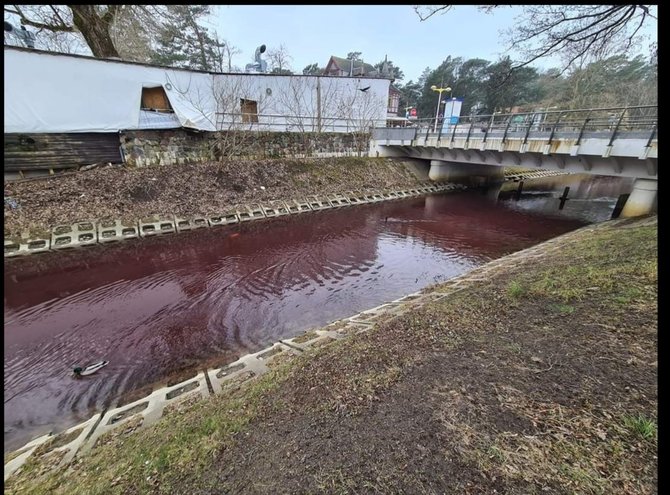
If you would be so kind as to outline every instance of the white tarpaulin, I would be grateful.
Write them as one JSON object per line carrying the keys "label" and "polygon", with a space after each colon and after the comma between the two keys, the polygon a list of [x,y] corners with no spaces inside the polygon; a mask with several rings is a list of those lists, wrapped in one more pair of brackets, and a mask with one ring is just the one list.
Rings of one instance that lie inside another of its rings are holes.
{"label": "white tarpaulin", "polygon": [[[116,132],[124,130],[183,127],[207,131],[225,130],[236,126],[259,130],[290,131],[314,129],[318,125],[325,131],[344,132],[363,130],[375,125],[385,125],[390,80],[374,78],[322,77],[300,75],[284,76],[261,74],[215,74],[158,67],[16,48],[5,46],[5,133],[43,133]],[[163,87],[175,114],[153,116],[141,111],[142,88]],[[247,115],[242,119],[241,103],[247,99]]]}
{"label": "white tarpaulin", "polygon": [[114,132],[126,129],[136,129],[140,127],[140,106],[143,87],[163,86],[173,108],[182,126],[203,130],[215,130],[215,108],[212,96],[212,75],[207,74],[68,56],[5,48],[4,133],[24,132],[32,133],[99,132]]}

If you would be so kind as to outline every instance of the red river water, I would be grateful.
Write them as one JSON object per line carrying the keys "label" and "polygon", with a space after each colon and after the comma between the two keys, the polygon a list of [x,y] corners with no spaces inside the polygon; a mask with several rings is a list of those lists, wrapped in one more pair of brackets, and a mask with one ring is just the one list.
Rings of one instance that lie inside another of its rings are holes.
{"label": "red river water", "polygon": [[[563,217],[493,202],[478,192],[448,194],[297,215],[238,226],[207,229],[188,233],[5,261],[4,338],[4,410],[5,452],[49,431],[57,432],[85,420],[142,388],[186,378],[209,365],[227,363],[248,352],[257,351],[277,341],[414,292],[433,283],[449,279],[486,262],[582,226],[593,219]],[[72,378],[72,368],[107,359],[111,363],[96,374],[81,380]]]}

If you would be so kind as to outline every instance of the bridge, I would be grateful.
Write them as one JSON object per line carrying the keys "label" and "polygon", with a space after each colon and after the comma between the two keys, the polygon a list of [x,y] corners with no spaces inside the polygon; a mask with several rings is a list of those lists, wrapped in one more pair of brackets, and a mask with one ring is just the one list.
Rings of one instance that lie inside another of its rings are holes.
{"label": "bridge", "polygon": [[434,180],[463,181],[478,183],[502,180],[502,166],[513,166],[636,178],[633,189],[621,216],[635,216],[651,212],[656,208],[657,184],[657,143],[658,109],[656,105],[644,106],[545,111],[528,113],[483,115],[414,120],[410,127],[378,127],[371,130],[370,156],[413,158],[430,162],[429,177]]}

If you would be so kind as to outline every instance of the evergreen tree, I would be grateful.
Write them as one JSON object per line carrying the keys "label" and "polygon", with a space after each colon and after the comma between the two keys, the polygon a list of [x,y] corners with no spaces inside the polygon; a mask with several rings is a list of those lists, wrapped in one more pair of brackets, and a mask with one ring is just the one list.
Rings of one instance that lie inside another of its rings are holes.
{"label": "evergreen tree", "polygon": [[170,21],[164,24],[158,36],[152,62],[157,64],[209,71],[221,70],[224,66],[223,55],[224,44],[210,34],[206,28],[197,22],[211,13],[209,5],[168,5],[168,15]]}
{"label": "evergreen tree", "polygon": [[324,69],[320,67],[319,67],[318,63],[313,63],[308,65],[302,70],[302,74],[305,75],[320,75],[322,74]]}
{"label": "evergreen tree", "polygon": [[399,68],[394,65],[392,61],[381,61],[376,64],[374,64],[374,68],[378,71],[380,75],[383,75],[382,72],[384,69],[385,62],[390,78],[391,77],[396,81],[402,81],[404,76],[403,72]]}

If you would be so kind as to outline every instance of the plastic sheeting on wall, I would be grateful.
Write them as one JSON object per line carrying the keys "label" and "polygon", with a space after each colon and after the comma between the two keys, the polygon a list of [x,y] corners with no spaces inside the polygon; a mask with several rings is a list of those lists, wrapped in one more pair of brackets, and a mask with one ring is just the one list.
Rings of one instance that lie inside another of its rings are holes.
{"label": "plastic sheeting on wall", "polygon": [[[207,131],[226,128],[226,115],[239,114],[241,98],[257,101],[259,122],[254,128],[281,131],[312,128],[320,121],[323,130],[346,132],[357,130],[356,121],[385,125],[390,80],[386,79],[321,77],[318,82],[316,76],[284,76],[253,74],[224,74],[197,72],[14,48],[5,46],[5,133],[42,133],[117,132],[121,130],[147,129],[147,119],[140,116],[142,88],[163,87],[181,127]],[[160,128],[168,128],[168,121],[160,123]],[[321,105],[316,104],[317,94],[321,99]],[[317,110],[323,115],[317,118]]]}
{"label": "plastic sheeting on wall", "polygon": [[211,95],[212,75],[138,65],[12,49],[5,47],[5,88],[4,133],[27,132],[38,133],[89,132],[106,132],[138,128],[140,124],[140,106],[143,87],[163,86],[174,110],[182,126],[202,130],[214,130],[215,112]]}

